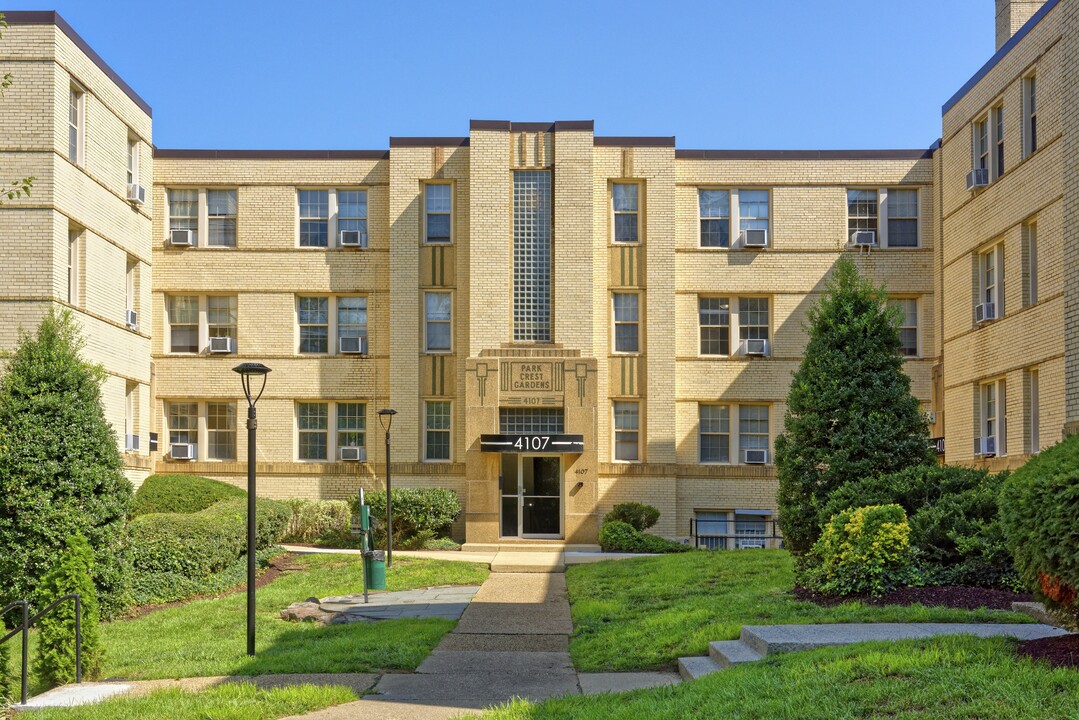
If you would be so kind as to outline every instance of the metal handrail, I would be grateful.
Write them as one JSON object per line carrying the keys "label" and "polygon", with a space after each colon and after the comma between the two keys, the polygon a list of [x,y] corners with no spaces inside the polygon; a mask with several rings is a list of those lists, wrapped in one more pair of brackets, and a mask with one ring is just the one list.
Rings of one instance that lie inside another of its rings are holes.
{"label": "metal handrail", "polygon": [[732,540],[736,546],[739,540],[761,540],[774,542],[782,540],[782,535],[778,533],[778,520],[759,521],[772,530],[761,533],[755,532],[738,532],[735,523],[727,523],[734,526],[733,531],[722,533],[698,533],[698,524],[695,518],[690,518],[690,535],[694,547],[702,548],[702,539],[706,542],[711,539],[722,540],[722,548],[729,549]]}
{"label": "metal handrail", "polygon": [[[29,602],[25,600],[18,600],[11,603],[0,611],[0,619],[14,608],[21,607],[22,611],[22,625],[3,636],[0,640],[1,644],[17,634],[22,633],[20,703],[26,706],[27,699],[28,655]],[[2,668],[0,672],[6,672],[6,668]]]}
{"label": "metal handrail", "polygon": [[82,607],[81,594],[73,593],[57,598],[39,612],[31,617],[29,613],[30,605],[27,600],[16,600],[0,611],[0,618],[16,607],[22,607],[23,615],[21,627],[15,629],[0,637],[0,645],[21,632],[22,636],[21,689],[20,704],[25,706],[27,702],[28,660],[28,636],[30,627],[60,604],[68,600],[74,600],[75,610],[75,627],[76,683],[81,684],[82,678],[81,617]]}

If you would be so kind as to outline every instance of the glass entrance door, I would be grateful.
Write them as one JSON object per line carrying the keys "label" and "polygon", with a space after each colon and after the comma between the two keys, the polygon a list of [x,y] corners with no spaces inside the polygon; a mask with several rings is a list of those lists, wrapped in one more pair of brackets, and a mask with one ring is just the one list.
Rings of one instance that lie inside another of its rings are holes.
{"label": "glass entrance door", "polygon": [[562,538],[561,488],[562,482],[561,457],[557,455],[526,455],[502,453],[501,536],[506,537],[539,538]]}

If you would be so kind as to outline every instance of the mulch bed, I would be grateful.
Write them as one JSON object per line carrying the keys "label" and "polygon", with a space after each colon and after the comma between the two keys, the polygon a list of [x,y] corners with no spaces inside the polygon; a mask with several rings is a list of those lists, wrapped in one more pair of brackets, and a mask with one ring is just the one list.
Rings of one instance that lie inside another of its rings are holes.
{"label": "mulch bed", "polygon": [[1004,590],[961,586],[928,586],[900,588],[878,597],[858,595],[842,597],[825,596],[803,587],[795,587],[793,593],[796,598],[823,606],[835,606],[853,600],[874,606],[897,605],[906,606],[917,604],[928,606],[967,610],[983,608],[994,610],[1010,610],[1012,602],[1030,601],[1034,596],[1024,593],[1015,593]]}
{"label": "mulch bed", "polygon": [[1079,634],[1067,635],[1019,642],[1017,650],[1018,654],[1046,662],[1053,666],[1079,669]]}

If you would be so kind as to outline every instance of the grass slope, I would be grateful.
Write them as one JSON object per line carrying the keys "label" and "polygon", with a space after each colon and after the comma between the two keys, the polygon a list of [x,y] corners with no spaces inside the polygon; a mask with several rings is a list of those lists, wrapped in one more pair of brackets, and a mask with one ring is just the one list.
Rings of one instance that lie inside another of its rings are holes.
{"label": "grass slope", "polygon": [[775,656],[672,687],[587,697],[569,696],[536,704],[520,701],[482,715],[487,720],[619,720],[700,718],[794,720],[841,720],[884,716],[893,720],[941,720],[1007,718],[1011,720],[1050,720],[1079,717],[1079,673],[1038,664],[1014,657],[1014,642],[1003,639],[981,640],[968,637],[949,637],[934,640],[876,643]]}
{"label": "grass slope", "polygon": [[197,693],[173,689],[159,691],[143,697],[110,699],[94,705],[75,708],[36,710],[31,715],[37,720],[144,720],[148,718],[167,718],[171,720],[268,720],[304,713],[355,700],[356,696],[350,689],[336,686],[302,685],[264,690],[245,683],[229,683]]}
{"label": "grass slope", "polygon": [[996,611],[967,611],[938,608],[888,606],[876,607],[853,601],[830,609],[796,600],[789,592],[793,586],[793,563],[787,551],[757,550],[736,552],[701,552],[573,566],[567,569],[567,580],[574,630],[569,649],[577,669],[588,671],[671,669],[679,656],[707,655],[707,642],[738,638],[742,624],[770,624],[861,622],[1031,622],[1025,615]]}

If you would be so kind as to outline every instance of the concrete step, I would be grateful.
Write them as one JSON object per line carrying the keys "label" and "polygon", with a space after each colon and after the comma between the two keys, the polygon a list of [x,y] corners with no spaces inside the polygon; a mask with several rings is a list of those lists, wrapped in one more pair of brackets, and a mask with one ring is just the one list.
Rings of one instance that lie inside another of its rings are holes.
{"label": "concrete step", "polygon": [[718,641],[709,643],[709,655],[721,668],[726,668],[743,663],[759,661],[763,656],[747,644],[738,639],[731,641]]}
{"label": "concrete step", "polygon": [[694,680],[709,674],[725,669],[709,656],[693,656],[689,657],[679,658],[678,663],[678,670],[681,677],[687,680]]}
{"label": "concrete step", "polygon": [[540,540],[531,541],[525,540],[496,543],[465,543],[460,550],[466,553],[526,552],[572,552],[597,553],[602,550],[598,545],[584,544],[568,544],[560,541]]}
{"label": "concrete step", "polygon": [[564,557],[562,552],[515,552],[499,551],[489,565],[493,573],[563,573],[565,569]]}

